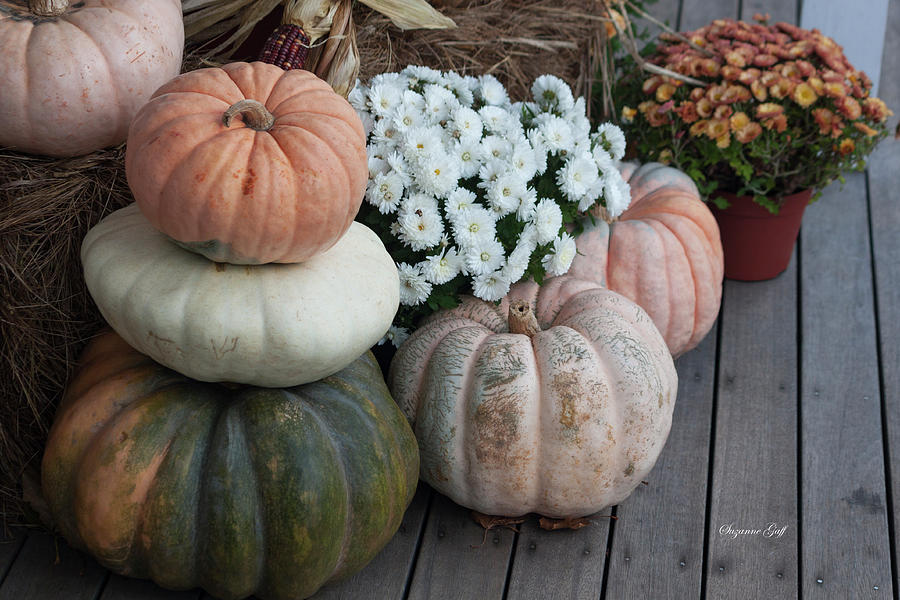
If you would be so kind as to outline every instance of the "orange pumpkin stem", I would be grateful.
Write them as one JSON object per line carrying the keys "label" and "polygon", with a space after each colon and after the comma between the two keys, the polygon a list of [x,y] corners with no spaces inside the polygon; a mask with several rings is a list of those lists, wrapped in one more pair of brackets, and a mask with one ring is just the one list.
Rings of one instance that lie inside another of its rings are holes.
{"label": "orange pumpkin stem", "polygon": [[524,334],[530,337],[541,331],[533,310],[530,304],[524,301],[519,300],[511,303],[509,309],[508,314],[509,332],[517,334]]}
{"label": "orange pumpkin stem", "polygon": [[229,107],[223,115],[223,123],[226,127],[230,127],[231,122],[236,115],[241,115],[245,126],[249,127],[257,131],[268,131],[274,125],[275,119],[273,115],[269,112],[263,104],[258,101],[250,99],[246,99],[238,102]]}
{"label": "orange pumpkin stem", "polygon": [[70,3],[69,0],[29,0],[29,10],[34,14],[41,17],[55,17],[64,14],[68,9]]}

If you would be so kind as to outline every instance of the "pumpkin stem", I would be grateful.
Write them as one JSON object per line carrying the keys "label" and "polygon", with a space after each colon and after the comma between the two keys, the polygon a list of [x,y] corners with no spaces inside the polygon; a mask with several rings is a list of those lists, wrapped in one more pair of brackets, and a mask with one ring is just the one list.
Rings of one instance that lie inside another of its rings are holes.
{"label": "pumpkin stem", "polygon": [[44,17],[55,17],[64,14],[68,9],[70,4],[69,0],[29,0],[29,10],[37,16]]}
{"label": "pumpkin stem", "polygon": [[509,332],[517,334],[524,334],[530,337],[541,331],[532,307],[529,303],[518,299],[510,304],[508,314]]}
{"label": "pumpkin stem", "polygon": [[275,118],[266,108],[263,104],[255,100],[250,99],[246,99],[238,102],[229,107],[223,115],[223,122],[226,127],[229,127],[234,116],[240,114],[245,125],[257,131],[268,131],[274,124]]}

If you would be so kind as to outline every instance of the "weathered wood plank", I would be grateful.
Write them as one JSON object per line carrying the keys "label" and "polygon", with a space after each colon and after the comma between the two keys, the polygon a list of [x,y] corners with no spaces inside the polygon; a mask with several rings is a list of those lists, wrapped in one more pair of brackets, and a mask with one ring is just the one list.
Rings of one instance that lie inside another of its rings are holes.
{"label": "weathered wood plank", "polygon": [[26,536],[21,530],[17,530],[5,532],[0,528],[0,586],[2,586],[8,572],[20,551]]}
{"label": "weathered wood plank", "polygon": [[655,598],[700,598],[703,569],[705,529],[704,522],[707,493],[708,463],[715,375],[717,330],[715,326],[699,346],[676,361],[679,378],[679,387],[671,432],[659,460],[647,479],[648,485],[638,487],[629,499],[619,505],[612,543],[606,598],[619,600]]}
{"label": "weathered wood plank", "polygon": [[802,253],[802,365],[802,592],[805,598],[833,598],[892,597],[892,581],[886,505],[879,382],[865,182],[863,174],[852,174],[841,191],[837,185],[828,188],[820,202],[807,208],[801,233]]}
{"label": "weathered wood plank", "polygon": [[575,598],[599,598],[601,592],[610,519],[602,517],[611,513],[606,509],[593,518],[593,522],[588,526],[575,531],[566,530],[546,531],[539,527],[537,518],[532,514],[522,526],[518,538],[507,598],[509,600],[529,600],[537,598],[544,600],[559,600]]}
{"label": "weathered wood plank", "polygon": [[[890,139],[882,142],[868,163],[870,218],[876,289],[877,316],[882,384],[882,398],[890,465],[890,487],[893,506],[887,506],[892,512],[893,535],[892,548],[896,565],[900,563],[900,546],[896,538],[896,525],[900,520],[900,343],[900,245],[900,211],[896,195],[900,189],[900,142]],[[885,39],[879,96],[897,113],[888,123],[892,131],[900,119],[900,55],[900,2],[890,2]],[[900,588],[900,573],[894,573],[895,590]]]}
{"label": "weathered wood plank", "polygon": [[708,535],[707,598],[790,598],[796,594],[798,538],[797,525],[797,380],[796,253],[787,270],[774,280],[749,283],[726,280],[725,299],[721,321],[719,371],[711,498]]}
{"label": "weathered wood plank", "polygon": [[473,520],[469,510],[455,504],[440,494],[435,494],[412,579],[409,596],[411,600],[458,598],[477,598],[481,600],[500,599],[503,595],[510,556],[514,541],[515,533],[508,529],[496,529],[486,532]]}
{"label": "weathered wood plank", "polygon": [[312,599],[317,600],[328,600],[374,598],[381,600],[402,599],[413,564],[427,513],[427,509],[433,493],[432,488],[421,482],[413,500],[405,514],[399,530],[385,548],[361,571],[345,581],[323,587]]}
{"label": "weathered wood plank", "polygon": [[41,533],[30,533],[0,589],[0,600],[93,600],[101,590],[108,573],[91,558],[70,548],[61,538],[57,541],[52,535]]}
{"label": "weathered wood plank", "polygon": [[186,591],[173,591],[164,589],[148,580],[127,578],[111,574],[108,582],[99,600],[197,600],[201,594],[200,590]]}

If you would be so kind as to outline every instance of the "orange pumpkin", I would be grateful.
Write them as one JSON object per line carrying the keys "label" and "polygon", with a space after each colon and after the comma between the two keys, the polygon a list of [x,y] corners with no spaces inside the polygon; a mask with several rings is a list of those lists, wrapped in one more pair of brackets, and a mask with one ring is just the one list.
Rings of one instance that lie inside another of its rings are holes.
{"label": "orange pumpkin", "polygon": [[0,0],[0,145],[30,153],[54,156],[76,156],[125,141],[132,118],[157,88],[180,72],[184,39],[181,4],[178,0],[85,0],[77,2],[66,0]]}
{"label": "orange pumpkin", "polygon": [[578,253],[569,271],[571,276],[596,282],[629,298],[647,311],[662,334],[672,355],[677,356],[695,347],[711,328],[717,317],[721,302],[723,270],[723,254],[719,231],[715,219],[700,197],[694,182],[680,170],[657,163],[640,164],[624,163],[621,168],[623,176],[631,185],[632,201],[628,209],[611,223],[598,219],[584,221],[585,231],[576,240]]}
{"label": "orange pumpkin", "polygon": [[187,248],[218,262],[249,264],[301,262],[331,247],[347,231],[361,204],[368,176],[364,128],[354,109],[326,83],[305,70],[285,71],[268,63],[237,63],[185,73],[164,85],[138,113],[129,132],[125,173],[138,205],[151,224]]}

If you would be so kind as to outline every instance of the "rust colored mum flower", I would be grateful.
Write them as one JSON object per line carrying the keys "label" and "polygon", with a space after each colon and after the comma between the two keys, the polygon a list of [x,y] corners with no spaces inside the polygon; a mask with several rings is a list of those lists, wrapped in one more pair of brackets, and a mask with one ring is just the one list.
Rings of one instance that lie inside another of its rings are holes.
{"label": "rust colored mum flower", "polygon": [[763,119],[761,124],[766,128],[780,133],[784,132],[787,126],[787,120],[784,114],[780,114],[774,117]]}
{"label": "rust colored mum flower", "polygon": [[659,75],[654,75],[645,80],[642,85],[642,89],[647,95],[651,95],[655,93],[657,89],[662,83],[662,79]]}
{"label": "rust colored mum flower", "polygon": [[741,111],[731,116],[729,121],[732,131],[737,132],[745,128],[751,122],[749,116],[745,112]]}
{"label": "rust colored mum flower", "polygon": [[731,117],[733,113],[733,108],[728,105],[721,105],[716,108],[713,115],[714,119],[727,119]]}
{"label": "rust colored mum flower", "polygon": [[740,68],[747,66],[747,60],[743,52],[733,50],[726,53],[724,58],[728,65],[729,66]]}
{"label": "rust colored mum flower", "polygon": [[842,156],[850,155],[855,149],[855,142],[851,139],[845,138],[841,140],[839,145],[838,150]]}
{"label": "rust colored mum flower", "polygon": [[691,124],[698,120],[699,116],[697,109],[696,103],[689,101],[685,101],[675,109],[676,112],[685,124]]}
{"label": "rust colored mum flower", "polygon": [[705,134],[711,139],[718,139],[729,132],[729,123],[727,119],[710,119]]}
{"label": "rust colored mum flower", "polygon": [[696,109],[699,116],[703,118],[707,118],[712,116],[715,106],[709,98],[703,96],[696,104]]}
{"label": "rust colored mum flower", "polygon": [[697,121],[690,127],[689,131],[690,137],[698,137],[705,134],[709,123],[707,119],[702,119]]}
{"label": "rust colored mum flower", "polygon": [[735,137],[741,144],[748,144],[757,138],[762,132],[762,128],[760,124],[756,122],[749,122],[747,125],[735,132]]}
{"label": "rust colored mum flower", "polygon": [[861,117],[862,111],[860,104],[856,99],[848,96],[845,96],[840,98],[835,99],[835,104],[840,114],[849,120],[855,120]]}
{"label": "rust colored mum flower", "polygon": [[804,82],[796,85],[793,92],[792,97],[795,102],[805,109],[815,103],[818,99],[818,97],[814,90],[809,84]]}
{"label": "rust colored mum flower", "polygon": [[706,96],[712,103],[717,105],[726,102],[725,96],[727,89],[726,85],[722,84],[718,85],[710,86],[707,90]]}
{"label": "rust colored mum flower", "polygon": [[656,161],[662,164],[667,165],[671,164],[673,156],[671,149],[665,147],[659,154]]}
{"label": "rust colored mum flower", "polygon": [[761,74],[760,70],[756,68],[750,68],[742,71],[738,79],[739,82],[749,86],[753,82],[758,80]]}
{"label": "rust colored mum flower", "polygon": [[768,102],[759,105],[756,109],[756,117],[759,119],[765,119],[772,118],[783,115],[784,107],[775,103]]}
{"label": "rust colored mum flower", "polygon": [[634,119],[637,114],[637,110],[633,108],[627,106],[623,106],[621,113],[621,117],[624,122],[629,123],[633,122]]}
{"label": "rust colored mum flower", "polygon": [[768,91],[771,96],[776,99],[783,99],[792,96],[796,84],[787,78],[781,77],[778,82],[771,86]]}
{"label": "rust colored mum flower", "polygon": [[745,102],[751,99],[751,92],[745,87],[737,84],[728,86],[725,93],[724,98],[725,101],[730,103],[739,102]]}
{"label": "rust colored mum flower", "polygon": [[864,114],[871,119],[879,123],[884,122],[887,118],[893,114],[882,100],[874,97],[864,99],[862,106]]}
{"label": "rust colored mum flower", "polygon": [[751,92],[756,100],[760,102],[765,102],[768,98],[768,90],[766,86],[759,80],[755,80],[750,84],[750,88]]}
{"label": "rust colored mum flower", "polygon": [[835,115],[829,108],[817,108],[812,111],[812,114],[815,121],[819,128],[819,133],[822,135],[826,135],[830,134]]}
{"label": "rust colored mum flower", "polygon": [[816,93],[820,96],[824,95],[824,89],[825,83],[821,78],[813,76],[808,78],[806,82],[811,86]]}
{"label": "rust colored mum flower", "polygon": [[847,90],[842,82],[825,82],[824,85],[824,95],[828,96],[832,98],[839,98],[847,95]]}
{"label": "rust colored mum flower", "polygon": [[854,127],[869,137],[873,137],[877,135],[878,131],[872,128],[866,124],[858,121],[853,123]]}
{"label": "rust colored mum flower", "polygon": [[736,66],[728,64],[729,65],[724,65],[721,69],[721,77],[727,81],[736,81],[739,79],[742,72],[740,68]]}
{"label": "rust colored mum flower", "polygon": [[662,83],[656,90],[656,99],[658,102],[663,103],[671,99],[677,89],[676,86],[670,83]]}
{"label": "rust colored mum flower", "polygon": [[696,102],[705,97],[706,92],[705,88],[700,87],[696,87],[691,90],[689,96],[690,100]]}
{"label": "rust colored mum flower", "polygon": [[668,110],[664,110],[664,106],[658,106],[653,110],[649,110],[645,116],[652,127],[657,127],[668,124],[672,121]]}
{"label": "rust colored mum flower", "polygon": [[772,66],[778,62],[778,58],[771,54],[758,54],[753,58],[752,62],[755,66],[764,68]]}
{"label": "rust colored mum flower", "polygon": [[770,87],[777,84],[781,78],[780,74],[774,71],[766,71],[761,74],[759,81],[767,87]]}
{"label": "rust colored mum flower", "polygon": [[717,147],[723,149],[728,147],[731,143],[731,137],[730,132],[725,131],[727,132],[717,138],[716,139],[716,143]]}
{"label": "rust colored mum flower", "polygon": [[656,102],[649,100],[642,102],[638,105],[638,111],[646,117],[650,112],[655,112],[659,105]]}

